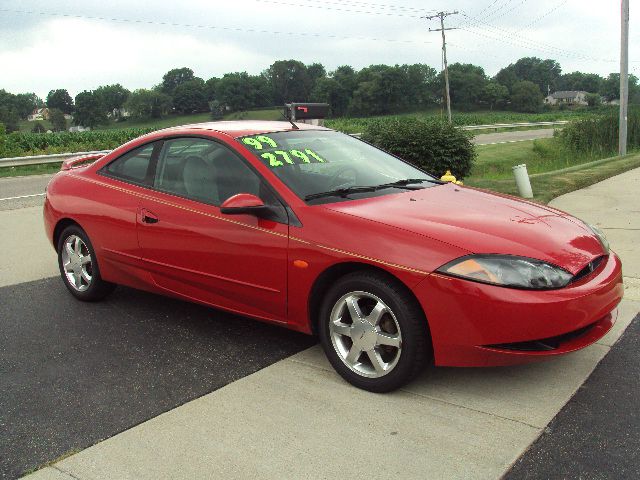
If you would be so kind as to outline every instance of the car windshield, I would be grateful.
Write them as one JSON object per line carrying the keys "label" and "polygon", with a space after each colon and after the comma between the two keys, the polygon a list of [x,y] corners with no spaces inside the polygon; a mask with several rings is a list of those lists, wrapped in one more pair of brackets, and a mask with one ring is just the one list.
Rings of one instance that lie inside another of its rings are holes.
{"label": "car windshield", "polygon": [[250,149],[259,160],[267,166],[290,188],[301,198],[312,204],[341,201],[387,194],[396,192],[400,189],[414,189],[431,187],[440,183],[433,177],[401,160],[351,136],[334,131],[316,130],[301,130],[254,135],[238,138],[242,143]]}

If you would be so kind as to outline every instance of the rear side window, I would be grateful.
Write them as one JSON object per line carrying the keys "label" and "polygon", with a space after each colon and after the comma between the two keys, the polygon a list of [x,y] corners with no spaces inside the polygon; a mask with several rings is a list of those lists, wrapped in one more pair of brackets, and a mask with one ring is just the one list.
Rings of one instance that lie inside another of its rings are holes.
{"label": "rear side window", "polygon": [[147,186],[151,186],[153,182],[153,166],[152,161],[154,150],[159,142],[155,142],[140,147],[125,154],[109,164],[104,168],[104,172],[108,175],[125,181],[140,184]]}

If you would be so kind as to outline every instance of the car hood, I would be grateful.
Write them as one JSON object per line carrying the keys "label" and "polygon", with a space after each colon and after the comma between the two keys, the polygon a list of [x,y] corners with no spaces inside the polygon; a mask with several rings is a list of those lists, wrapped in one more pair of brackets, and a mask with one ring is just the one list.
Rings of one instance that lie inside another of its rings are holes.
{"label": "car hood", "polygon": [[514,198],[450,184],[355,201],[327,204],[325,208],[344,214],[358,217],[415,233],[457,246],[471,253],[491,253],[523,256],[542,260],[559,266],[575,274],[596,257],[604,253],[603,247],[593,233],[579,220],[561,211]]}

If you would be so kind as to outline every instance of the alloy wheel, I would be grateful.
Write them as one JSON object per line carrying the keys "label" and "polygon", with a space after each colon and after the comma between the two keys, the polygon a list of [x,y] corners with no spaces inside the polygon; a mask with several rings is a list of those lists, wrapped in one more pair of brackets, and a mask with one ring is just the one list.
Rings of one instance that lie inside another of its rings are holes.
{"label": "alloy wheel", "polygon": [[402,338],[399,324],[394,314],[388,305],[378,297],[370,293],[362,291],[354,291],[344,295],[335,303],[330,316],[329,331],[332,344],[339,357],[346,366],[359,375],[370,378],[382,377],[392,371],[397,364],[402,352]]}

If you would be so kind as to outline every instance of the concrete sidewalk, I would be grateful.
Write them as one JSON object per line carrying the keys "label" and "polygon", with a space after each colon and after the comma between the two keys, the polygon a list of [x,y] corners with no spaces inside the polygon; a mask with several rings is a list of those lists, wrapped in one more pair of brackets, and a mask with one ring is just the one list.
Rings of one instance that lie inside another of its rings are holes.
{"label": "concrete sidewalk", "polygon": [[589,348],[545,363],[516,367],[488,369],[434,369],[397,393],[375,395],[350,387],[333,372],[320,349],[316,346],[139,425],[29,476],[31,480],[54,479],[261,478],[337,478],[499,478],[537,437],[583,383],[640,309],[640,254],[633,248],[640,243],[640,214],[634,197],[640,185],[640,168],[588,188],[556,199],[552,204],[603,228],[623,259],[627,298],[622,302],[617,325],[607,336]]}

